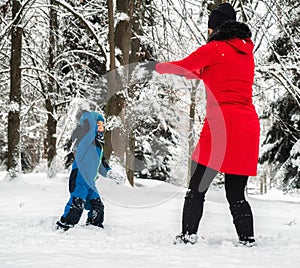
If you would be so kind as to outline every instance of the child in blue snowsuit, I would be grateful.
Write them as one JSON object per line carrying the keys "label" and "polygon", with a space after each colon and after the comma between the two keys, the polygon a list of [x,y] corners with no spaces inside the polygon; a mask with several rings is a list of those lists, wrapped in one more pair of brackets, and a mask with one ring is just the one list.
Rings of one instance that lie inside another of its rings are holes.
{"label": "child in blue snowsuit", "polygon": [[76,148],[75,160],[74,160],[69,180],[69,184],[70,198],[65,207],[64,213],[56,224],[58,229],[67,230],[78,223],[83,212],[84,208],[89,210],[86,224],[97,226],[103,228],[104,212],[104,207],[94,181],[98,178],[99,172],[102,176],[106,177],[108,171],[111,169],[103,156],[103,130],[104,119],[102,115],[96,112],[85,111],[80,118],[80,123],[73,133],[72,135]]}

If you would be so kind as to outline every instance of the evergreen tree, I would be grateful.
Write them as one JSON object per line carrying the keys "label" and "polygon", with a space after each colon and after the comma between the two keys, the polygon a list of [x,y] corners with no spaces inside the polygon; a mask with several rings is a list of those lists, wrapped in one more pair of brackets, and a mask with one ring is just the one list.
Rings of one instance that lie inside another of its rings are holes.
{"label": "evergreen tree", "polygon": [[[271,105],[269,112],[265,114],[265,117],[272,117],[273,122],[268,132],[265,140],[263,144],[263,148],[264,152],[260,159],[260,163],[268,162],[274,169],[274,175],[275,183],[285,190],[291,190],[294,188],[300,188],[300,95],[300,74],[299,63],[300,59],[299,52],[300,47],[299,34],[300,21],[298,16],[300,11],[298,1],[289,1],[289,7],[281,10],[283,17],[286,21],[282,26],[280,33],[277,39],[273,41],[273,50],[268,60],[275,65],[275,72],[269,74],[267,79],[271,79],[272,75],[275,73],[275,79],[278,79],[281,83],[281,89],[284,93],[275,101]],[[289,12],[285,13],[287,9]]]}
{"label": "evergreen tree", "polygon": [[159,83],[156,85],[149,83],[145,84],[134,104],[130,121],[134,124],[136,140],[135,145],[135,176],[138,178],[155,179],[175,183],[174,172],[179,160],[179,156],[182,147],[179,146],[180,138],[179,134],[175,127],[178,123],[179,116],[178,111],[175,107],[174,100],[165,87]]}

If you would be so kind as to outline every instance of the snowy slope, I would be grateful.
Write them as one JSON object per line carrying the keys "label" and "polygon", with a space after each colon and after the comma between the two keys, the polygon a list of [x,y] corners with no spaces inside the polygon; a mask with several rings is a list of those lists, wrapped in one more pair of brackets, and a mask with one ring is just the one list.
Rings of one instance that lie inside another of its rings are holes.
{"label": "snowy slope", "polygon": [[61,174],[57,179],[48,180],[45,174],[27,174],[20,181],[9,182],[0,179],[0,267],[133,267],[154,268],[168,267],[300,267],[300,202],[295,198],[288,201],[279,200],[280,195],[265,196],[261,198],[252,196],[248,198],[252,205],[255,218],[255,225],[258,246],[253,248],[235,247],[236,236],[229,211],[224,196],[224,190],[212,189],[208,192],[204,217],[200,227],[201,241],[195,245],[172,245],[172,239],[180,231],[181,211],[185,189],[159,182],[139,181],[138,187],[132,188],[126,185],[116,185],[111,181],[103,179],[97,183],[102,194],[106,208],[105,229],[84,226],[85,214],[78,226],[64,233],[54,230],[54,224],[61,214],[68,197],[67,174]]}

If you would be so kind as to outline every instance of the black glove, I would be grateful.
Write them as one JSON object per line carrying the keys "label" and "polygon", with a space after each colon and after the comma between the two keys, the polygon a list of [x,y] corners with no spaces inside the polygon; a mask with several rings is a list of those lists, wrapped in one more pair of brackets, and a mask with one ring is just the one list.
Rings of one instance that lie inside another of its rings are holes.
{"label": "black glove", "polygon": [[153,60],[149,60],[151,61],[148,61],[144,63],[141,64],[140,67],[145,69],[145,70],[149,72],[153,72],[155,69],[156,65],[158,62]]}
{"label": "black glove", "polygon": [[103,156],[102,159],[102,165],[103,165],[105,169],[109,169],[110,167],[108,162],[106,158]]}
{"label": "black glove", "polygon": [[65,157],[65,167],[66,169],[69,168],[69,167],[73,162],[75,160],[75,156],[73,152],[69,152]]}

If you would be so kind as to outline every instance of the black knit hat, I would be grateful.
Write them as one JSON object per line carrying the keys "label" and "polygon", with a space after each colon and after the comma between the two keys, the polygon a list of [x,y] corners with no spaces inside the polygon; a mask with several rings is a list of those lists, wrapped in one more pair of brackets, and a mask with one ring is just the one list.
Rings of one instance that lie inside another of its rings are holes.
{"label": "black knit hat", "polygon": [[231,20],[236,21],[236,13],[230,3],[223,3],[219,5],[211,12],[211,13],[209,17],[208,24],[208,28],[213,29],[221,25],[226,21],[227,21]]}

